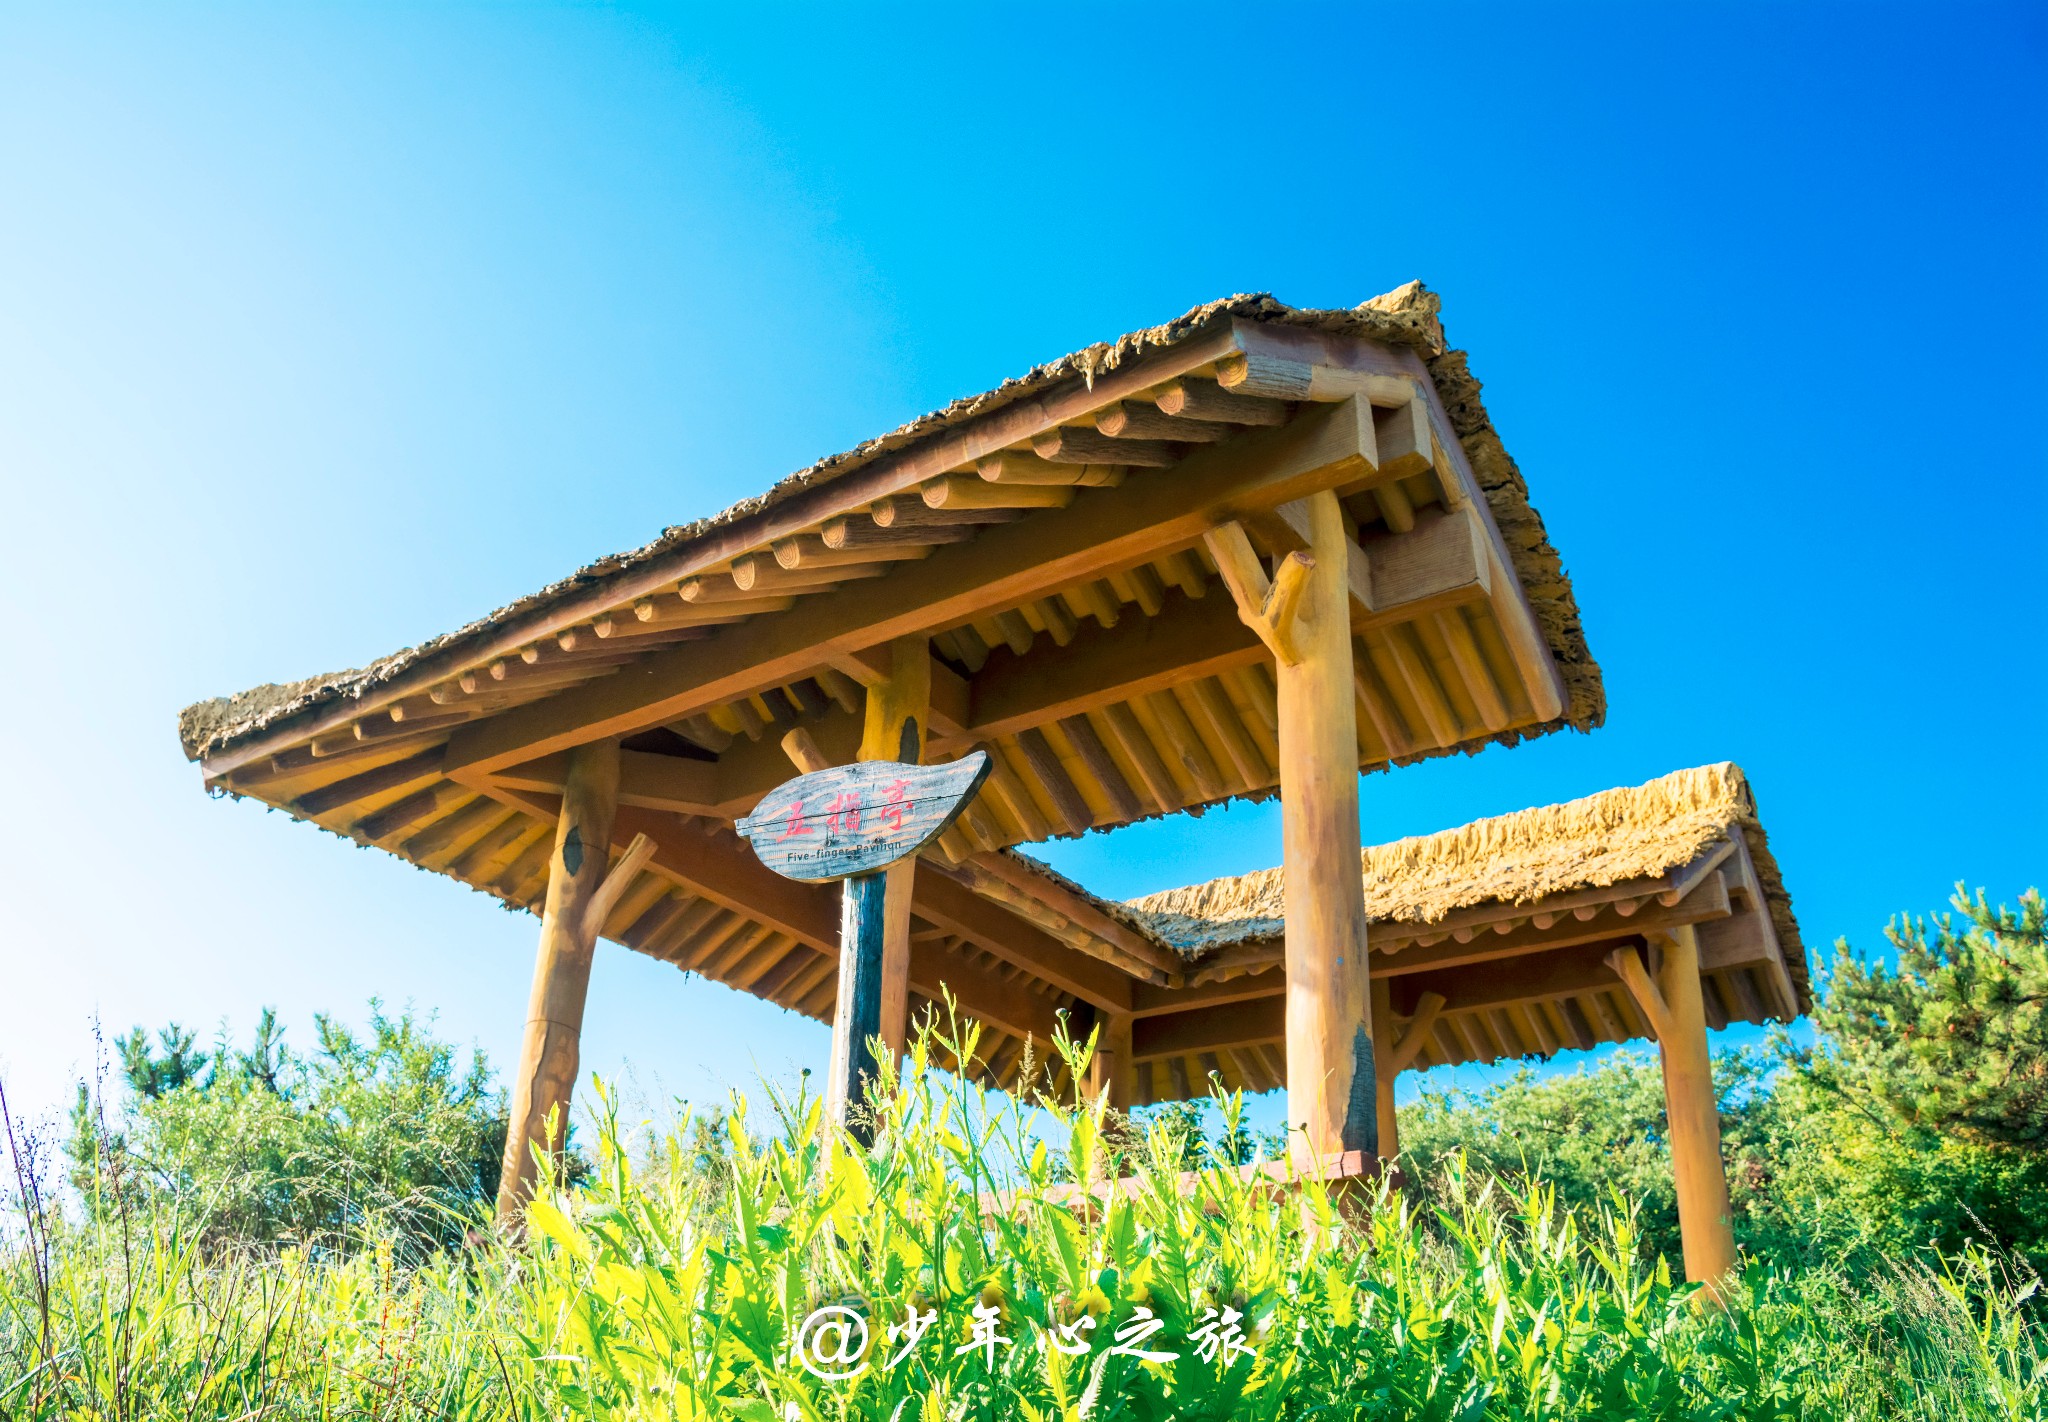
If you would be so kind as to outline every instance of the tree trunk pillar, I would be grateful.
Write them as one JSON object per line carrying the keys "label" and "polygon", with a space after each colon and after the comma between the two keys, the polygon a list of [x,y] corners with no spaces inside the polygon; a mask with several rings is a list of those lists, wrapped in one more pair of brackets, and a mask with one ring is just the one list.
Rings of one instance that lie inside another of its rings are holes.
{"label": "tree trunk pillar", "polygon": [[[921,765],[929,712],[931,673],[929,642],[923,637],[905,637],[890,643],[890,674],[867,689],[864,733],[859,755],[861,761],[894,761]],[[914,888],[915,856],[903,859],[885,870],[884,945],[881,978],[880,1032],[886,1057],[893,1064],[900,1061],[907,1044],[911,909]],[[850,988],[842,976],[842,995]]]}
{"label": "tree trunk pillar", "polygon": [[1369,1006],[1366,925],[1363,900],[1354,691],[1347,573],[1348,535],[1336,496],[1325,490],[1304,499],[1313,560],[1282,634],[1294,657],[1276,657],[1284,860],[1287,1083],[1288,1121],[1298,1143],[1316,1156],[1351,1150],[1378,1154],[1373,1028]]}
{"label": "tree trunk pillar", "polygon": [[568,1113],[579,1064],[580,1036],[598,924],[588,910],[607,874],[620,771],[617,741],[604,740],[571,749],[549,872],[540,939],[518,1070],[512,1081],[511,1109],[496,1212],[501,1224],[516,1218],[536,1187],[533,1148],[548,1147],[552,1120],[552,1149],[560,1152],[568,1132]]}
{"label": "tree trunk pillar", "polygon": [[1656,982],[1667,1011],[1667,1027],[1659,1043],[1667,1107],[1667,1119],[1687,1279],[1702,1281],[1718,1299],[1726,1277],[1739,1267],[1730,1218],[1730,1208],[1704,1015],[1697,938],[1691,925],[1675,928],[1664,943]]}

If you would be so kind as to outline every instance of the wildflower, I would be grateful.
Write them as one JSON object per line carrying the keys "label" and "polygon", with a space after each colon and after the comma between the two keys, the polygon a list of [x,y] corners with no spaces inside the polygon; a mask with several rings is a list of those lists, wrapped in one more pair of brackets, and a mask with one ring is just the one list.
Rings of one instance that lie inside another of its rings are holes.
{"label": "wildflower", "polygon": [[1001,1321],[1008,1322],[1011,1316],[1008,1296],[999,1282],[992,1280],[981,1289],[979,1299],[981,1306],[994,1310]]}

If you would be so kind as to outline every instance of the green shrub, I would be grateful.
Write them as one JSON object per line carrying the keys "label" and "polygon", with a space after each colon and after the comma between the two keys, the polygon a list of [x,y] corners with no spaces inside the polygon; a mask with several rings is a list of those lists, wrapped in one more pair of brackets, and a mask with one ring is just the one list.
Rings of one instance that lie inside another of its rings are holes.
{"label": "green shrub", "polygon": [[1884,931],[1897,956],[1895,968],[1865,957],[1841,941],[1813,1015],[1819,1043],[1811,1050],[1784,1049],[1792,1065],[1785,1113],[1796,1147],[1786,1153],[1787,1194],[1836,1202],[1868,1238],[1892,1251],[1930,1244],[1951,1252],[1973,1239],[2024,1255],[2036,1271],[2048,1270],[2048,907],[2036,890],[2022,896],[2019,911],[1989,907],[1981,890],[1971,899],[1958,884],[1952,905],[1961,918],[1895,919]]}
{"label": "green shrub", "polygon": [[224,1038],[211,1054],[194,1051],[192,1035],[174,1024],[158,1034],[159,1051],[139,1027],[119,1044],[129,1099],[111,1122],[104,1104],[81,1086],[69,1145],[73,1183],[89,1211],[104,1210],[113,1195],[168,1197],[178,1218],[204,1242],[223,1247],[296,1243],[330,1249],[352,1241],[371,1217],[406,1248],[424,1250],[455,1244],[495,1196],[508,1114],[481,1051],[464,1058],[409,1012],[393,1017],[372,1002],[368,1035],[360,1037],[327,1016],[316,1017],[318,1046],[303,1055],[286,1047],[272,1013],[265,1010],[247,1051],[234,1051]]}
{"label": "green shrub", "polygon": [[[1678,1218],[1667,1143],[1662,1075],[1654,1051],[1624,1050],[1572,1072],[1542,1076],[1526,1066],[1483,1090],[1427,1089],[1401,1113],[1403,1155],[1421,1181],[1435,1177],[1447,1159],[1460,1154],[1516,1191],[1538,1183],[1553,1189],[1561,1203],[1580,1211],[1595,1209],[1617,1194],[1631,1201],[1646,1246],[1673,1259],[1680,1257]],[[1782,1100],[1775,1094],[1776,1062],[1763,1052],[1726,1051],[1715,1055],[1714,1075],[1737,1240],[1749,1251],[1775,1249],[1784,1229],[1773,1190],[1779,1180],[1785,1129]]]}

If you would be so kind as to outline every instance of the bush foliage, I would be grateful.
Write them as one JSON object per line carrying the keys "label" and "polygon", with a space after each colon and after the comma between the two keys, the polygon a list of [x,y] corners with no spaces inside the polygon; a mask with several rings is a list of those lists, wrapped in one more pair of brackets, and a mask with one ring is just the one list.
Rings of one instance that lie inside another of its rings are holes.
{"label": "bush foliage", "polygon": [[128,1107],[116,1123],[106,1120],[105,1105],[81,1085],[68,1150],[79,1195],[89,1211],[105,1207],[109,1182],[118,1180],[130,1199],[165,1197],[206,1241],[262,1246],[292,1243],[332,1248],[352,1240],[372,1215],[414,1253],[458,1244],[481,1206],[495,1200],[508,1112],[481,1051],[463,1056],[408,1012],[393,1017],[373,1001],[367,1034],[359,1036],[325,1015],[316,1019],[317,1045],[307,1054],[290,1049],[269,1010],[262,1015],[248,1049],[236,1051],[224,1037],[210,1053],[195,1050],[194,1035],[173,1023],[152,1042],[140,1027],[118,1043]]}

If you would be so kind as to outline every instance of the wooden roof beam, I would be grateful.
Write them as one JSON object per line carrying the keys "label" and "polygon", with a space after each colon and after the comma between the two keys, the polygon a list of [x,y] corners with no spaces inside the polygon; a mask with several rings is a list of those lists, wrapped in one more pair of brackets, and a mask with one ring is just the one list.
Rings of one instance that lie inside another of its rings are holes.
{"label": "wooden roof beam", "polygon": [[1212,980],[1196,986],[1171,987],[1140,983],[1134,991],[1132,1013],[1134,1017],[1167,1015],[1205,1006],[1252,1001],[1272,997],[1284,991],[1284,978],[1275,962],[1271,971],[1254,974],[1241,974],[1225,980]]}
{"label": "wooden roof beam", "polygon": [[1067,647],[1016,654],[1005,648],[995,651],[967,687],[968,712],[957,738],[936,737],[943,748],[1008,735],[1263,660],[1266,653],[1257,636],[1239,620],[1228,600],[1207,598],[1197,602],[1176,591],[1166,591],[1160,616],[1120,619],[1114,628],[1080,627]]}
{"label": "wooden roof beam", "polygon": [[[1611,942],[1576,945],[1526,957],[1509,972],[1494,964],[1467,965],[1394,980],[1392,1001],[1397,1014],[1419,1013],[1426,995],[1441,997],[1443,1015],[1479,1013],[1516,1004],[1577,998],[1609,991],[1628,991],[1610,960],[1617,946]],[[1631,943],[1621,949],[1633,958],[1636,949]],[[1624,1025],[1618,1032],[1622,1037],[1629,1035]]]}
{"label": "wooden roof beam", "polygon": [[[618,801],[621,805],[708,817],[721,817],[723,780],[721,763],[621,749]],[[491,778],[496,785],[535,794],[560,795],[567,771],[567,752],[561,752],[504,770]]]}
{"label": "wooden roof beam", "polygon": [[970,620],[1190,544],[1236,508],[1282,503],[1370,472],[1371,407],[1359,399],[1311,407],[1285,426],[1250,431],[1222,444],[1205,446],[1181,461],[1172,478],[1131,480],[1119,488],[1091,490],[1086,501],[986,532],[970,544],[947,546],[921,562],[903,564],[862,597],[810,598],[777,619],[743,624],[706,643],[652,655],[600,683],[569,689],[539,704],[519,707],[456,732],[449,759],[454,772],[484,772],[603,736],[631,733],[806,674],[842,652]]}
{"label": "wooden roof beam", "polygon": [[[1373,944],[1370,973],[1373,978],[1408,976],[1444,967],[1496,962],[1559,947],[1647,936],[1681,924],[1697,924],[1727,917],[1731,910],[1726,883],[1718,873],[1710,875],[1679,904],[1666,908],[1649,895],[1632,917],[1608,917],[1601,911],[1619,900],[1608,896],[1581,906],[1589,915],[1583,920],[1567,910],[1551,916],[1550,925],[1540,928],[1526,906],[1492,905],[1463,913],[1490,912],[1489,916],[1468,921],[1475,931],[1465,942],[1448,935],[1425,947],[1391,941],[1395,928],[1412,929],[1416,925],[1372,923],[1369,930]],[[1282,944],[1275,942],[1237,947],[1188,968],[1191,988],[1228,980],[1245,972],[1261,972],[1282,962]],[[1498,921],[1511,925],[1507,933],[1487,931]],[[1270,991],[1280,991],[1277,979]]]}
{"label": "wooden roof beam", "polygon": [[912,914],[963,939],[1037,979],[1101,1009],[1125,1014],[1130,1008],[1133,978],[1120,968],[1078,952],[1002,906],[981,897],[965,884],[940,872],[920,873],[915,880]]}
{"label": "wooden roof beam", "polygon": [[[1537,930],[1546,930],[1573,911],[1586,908],[1601,909],[1621,901],[1654,899],[1660,907],[1673,908],[1706,883],[1727,852],[1726,841],[1720,841],[1690,865],[1664,875],[1620,881],[1614,884],[1556,894],[1528,904],[1486,903],[1455,910],[1432,922],[1397,921],[1375,922],[1372,927],[1374,951],[1391,955],[1411,946],[1431,947],[1464,928],[1489,928],[1503,921],[1532,924]],[[1728,901],[1725,894],[1707,901],[1726,907]]]}
{"label": "wooden roof beam", "polygon": [[982,458],[975,471],[983,481],[1003,486],[1114,487],[1123,481],[1126,471],[1124,465],[1057,463],[1043,459],[1034,454],[1007,451]]}
{"label": "wooden roof beam", "polygon": [[[1305,388],[1308,398],[1322,401],[1357,395],[1389,408],[1419,406],[1426,415],[1434,462],[1450,504],[1472,512],[1482,525],[1489,576],[1502,593],[1495,600],[1496,614],[1539,721],[1555,720],[1564,710],[1563,679],[1526,596],[1511,571],[1513,564],[1475,473],[1421,357],[1414,350],[1346,340],[1298,327],[1239,322],[1234,327],[1241,353],[1218,368],[1226,389],[1233,388],[1225,368],[1256,368],[1268,384]],[[1397,463],[1406,451],[1394,450]]]}
{"label": "wooden roof beam", "polygon": [[436,746],[301,793],[295,800],[296,812],[309,817],[315,817],[355,801],[431,778],[443,772],[444,748]]}
{"label": "wooden roof beam", "polygon": [[[931,692],[928,712],[930,724],[926,728],[928,741],[962,734],[969,719],[970,695],[967,680],[934,656],[931,660]],[[831,667],[867,687],[881,685],[889,678],[892,654],[888,642],[833,654]]]}
{"label": "wooden roof beam", "polygon": [[1778,1001],[1774,1014],[1789,1022],[1802,1011],[1779,937],[1746,843],[1729,843],[1725,852],[1726,860],[1717,877],[1725,877],[1732,891],[1742,894],[1744,909],[1727,920],[1699,925],[1700,953],[1703,967],[1732,967],[1742,963],[1758,967]]}
{"label": "wooden roof beam", "polygon": [[1198,1052],[1240,1048],[1274,1041],[1285,1037],[1284,998],[1274,997],[1253,1002],[1203,1007],[1176,1014],[1141,1018],[1132,1024],[1133,1057],[1138,1060],[1170,1058]]}
{"label": "wooden roof beam", "polygon": [[1162,440],[1111,437],[1091,428],[1070,426],[1054,428],[1033,436],[1030,443],[1033,451],[1039,458],[1050,462],[1077,465],[1129,465],[1147,467],[1168,467],[1178,462],[1183,452],[1180,447]]}
{"label": "wooden roof beam", "polygon": [[[1394,979],[1394,1000],[1397,1011],[1414,1010],[1429,994],[1439,994],[1447,1001],[1446,1012],[1480,1012],[1522,1004],[1591,1000],[1607,1031],[1622,1038],[1637,1034],[1633,1024],[1619,1021],[1613,1005],[1602,1000],[1602,994],[1613,992],[1634,997],[1634,986],[1625,978],[1630,962],[1641,968],[1637,945],[1640,936],[1615,933],[1603,939],[1523,955],[1508,970],[1498,963],[1467,964]],[[1654,1031],[1655,1015],[1646,1006],[1643,1011]]]}
{"label": "wooden roof beam", "polygon": [[1178,954],[1110,914],[1083,894],[1031,868],[1016,855],[994,852],[978,855],[959,868],[977,892],[1008,904],[1023,896],[1067,920],[1077,930],[1125,959],[1117,965],[1138,976],[1158,983],[1179,972],[1182,965]]}
{"label": "wooden roof beam", "polygon": [[1095,428],[1100,434],[1117,439],[1186,442],[1216,442],[1228,437],[1236,431],[1225,423],[1179,417],[1150,402],[1125,401],[1100,409],[1094,416]]}
{"label": "wooden roof beam", "polygon": [[1154,402],[1162,413],[1184,420],[1221,422],[1240,425],[1261,426],[1284,424],[1289,416],[1289,405],[1282,400],[1266,399],[1224,390],[1215,380],[1189,376],[1165,382],[1154,393]]}
{"label": "wooden roof beam", "polygon": [[[785,556],[781,550],[790,543],[796,545],[790,555],[801,561],[808,556],[813,564],[823,566],[823,555],[852,559],[864,555],[885,556],[899,549],[917,550],[917,556],[924,556],[923,550],[950,543],[970,541],[981,523],[934,521],[893,526],[883,526],[869,513],[836,518],[823,524],[816,536],[823,553],[815,556],[806,555],[809,533],[776,545],[778,560]],[[919,499],[916,507],[924,508]]]}
{"label": "wooden roof beam", "polygon": [[808,533],[777,541],[771,548],[772,556],[779,567],[789,572],[810,573],[896,561],[913,561],[928,556],[934,547],[946,542],[964,541],[965,531],[952,529],[947,535],[913,540],[901,539],[849,548],[829,546],[820,534]]}

